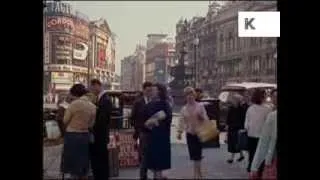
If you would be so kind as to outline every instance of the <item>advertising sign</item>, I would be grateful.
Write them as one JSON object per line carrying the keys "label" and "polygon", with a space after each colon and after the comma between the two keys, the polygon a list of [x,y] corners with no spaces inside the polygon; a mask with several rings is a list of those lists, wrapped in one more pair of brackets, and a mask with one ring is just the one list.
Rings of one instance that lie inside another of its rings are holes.
{"label": "advertising sign", "polygon": [[125,131],[120,131],[119,134],[119,141],[120,145],[119,158],[120,167],[131,167],[138,166],[139,164],[138,153],[137,148],[135,148],[136,143],[134,139],[133,138],[133,132]]}
{"label": "advertising sign", "polygon": [[66,3],[58,2],[47,2],[46,4],[46,8],[44,8],[44,13],[48,15],[55,14],[72,15],[76,14],[77,13],[73,10],[71,5]]}
{"label": "advertising sign", "polygon": [[98,67],[103,68],[106,66],[106,46],[104,46],[100,44],[98,44],[98,56],[97,54],[98,60]]}
{"label": "advertising sign", "polygon": [[46,64],[50,63],[50,57],[49,59],[50,55],[50,38],[49,33],[45,33],[44,42],[44,64]]}
{"label": "advertising sign", "polygon": [[52,62],[55,63],[56,63],[60,60],[72,60],[72,40],[71,36],[66,35],[54,34],[52,36],[52,53],[53,51],[52,58]]}
{"label": "advertising sign", "polygon": [[73,73],[57,72],[52,72],[51,81],[52,82],[56,84],[56,85],[61,84],[72,84],[72,79],[73,81],[72,76],[73,78],[72,74]]}
{"label": "advertising sign", "polygon": [[73,73],[59,72],[52,72],[51,75],[51,82],[57,84],[72,84],[73,82]]}
{"label": "advertising sign", "polygon": [[88,45],[82,42],[77,42],[74,47],[73,52],[73,58],[79,60],[86,60],[88,53]]}
{"label": "advertising sign", "polygon": [[75,25],[74,24],[73,18],[62,16],[47,16],[46,19],[46,31],[53,31],[62,32],[73,33],[75,29]]}
{"label": "advertising sign", "polygon": [[88,40],[89,38],[89,26],[88,22],[83,21],[85,20],[78,19],[74,21],[75,28],[74,35],[75,35],[84,39]]}

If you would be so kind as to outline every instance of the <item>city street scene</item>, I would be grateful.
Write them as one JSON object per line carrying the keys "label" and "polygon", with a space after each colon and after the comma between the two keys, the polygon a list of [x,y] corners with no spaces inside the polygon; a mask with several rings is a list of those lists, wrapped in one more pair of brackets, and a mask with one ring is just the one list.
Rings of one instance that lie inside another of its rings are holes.
{"label": "city street scene", "polygon": [[277,1],[44,1],[43,26],[44,73],[43,78],[43,174],[44,179],[172,179],[276,179],[276,147],[277,73],[277,37],[238,37],[238,11],[277,11]]}

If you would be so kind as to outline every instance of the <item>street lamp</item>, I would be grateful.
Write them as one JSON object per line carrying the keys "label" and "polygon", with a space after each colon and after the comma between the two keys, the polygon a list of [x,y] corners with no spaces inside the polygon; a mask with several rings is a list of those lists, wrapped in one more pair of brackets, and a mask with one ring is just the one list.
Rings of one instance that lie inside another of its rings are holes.
{"label": "street lamp", "polygon": [[199,38],[197,37],[193,40],[194,50],[194,87],[197,88],[197,48],[199,44]]}

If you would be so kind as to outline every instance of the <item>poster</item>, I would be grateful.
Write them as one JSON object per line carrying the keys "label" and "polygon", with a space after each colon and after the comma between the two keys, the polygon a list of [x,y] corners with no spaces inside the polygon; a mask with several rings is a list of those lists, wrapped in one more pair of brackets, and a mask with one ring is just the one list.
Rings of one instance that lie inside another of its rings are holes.
{"label": "poster", "polygon": [[120,168],[129,167],[134,167],[139,165],[138,151],[137,148],[135,148],[136,143],[134,139],[133,138],[133,131],[120,131],[119,134],[119,141],[120,145],[119,158]]}

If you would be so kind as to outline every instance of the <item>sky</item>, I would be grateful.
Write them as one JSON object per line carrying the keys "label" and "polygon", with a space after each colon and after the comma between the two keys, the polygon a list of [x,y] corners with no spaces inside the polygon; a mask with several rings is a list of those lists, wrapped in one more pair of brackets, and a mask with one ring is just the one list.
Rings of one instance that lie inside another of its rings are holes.
{"label": "sky", "polygon": [[121,63],[121,59],[134,53],[135,48],[137,44],[141,44],[146,45],[147,34],[156,33],[161,33],[168,34],[169,36],[174,38],[175,34],[175,25],[181,17],[190,19],[194,16],[205,16],[208,10],[209,1],[69,1],[73,8],[89,16],[90,20],[97,20],[100,18],[106,19],[111,29],[117,35],[116,56],[116,73],[120,75]]}

